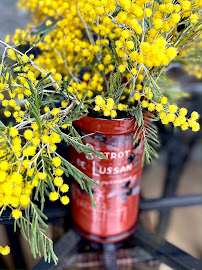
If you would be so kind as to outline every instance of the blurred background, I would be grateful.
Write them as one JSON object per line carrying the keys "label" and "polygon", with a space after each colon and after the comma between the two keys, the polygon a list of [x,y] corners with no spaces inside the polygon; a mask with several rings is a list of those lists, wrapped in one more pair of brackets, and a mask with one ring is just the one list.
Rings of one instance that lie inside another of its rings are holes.
{"label": "blurred background", "polygon": [[[202,192],[201,171],[201,133],[194,134],[188,131],[184,132],[175,131],[170,127],[163,128],[160,124],[158,125],[162,147],[159,150],[159,159],[153,162],[155,163],[145,167],[142,179],[142,198],[147,199],[157,198],[163,196],[194,194],[199,194]],[[151,226],[150,228],[153,232],[157,232],[173,244],[197,258],[202,259],[202,206],[190,206],[182,208],[176,208],[171,211],[161,213],[157,211],[150,211]],[[199,75],[197,79],[194,75],[188,75],[181,64],[175,63],[167,69],[167,77],[170,84],[171,79],[175,81],[175,85],[191,95],[189,98],[184,98],[179,104],[191,110],[197,110],[200,114],[201,108],[201,103],[202,83]],[[13,0],[0,0],[0,39],[5,40],[7,34],[13,35],[17,28],[24,29],[29,21],[29,14],[16,6],[17,1]],[[31,269],[39,259],[33,259],[30,253],[28,244],[22,238],[20,239],[27,269]],[[56,242],[65,232],[64,226],[50,224],[48,233]],[[8,238],[8,232],[4,225],[0,225],[0,245],[10,245]],[[14,269],[12,253],[10,255],[0,258],[0,270],[2,260],[8,269]],[[0,47],[0,54],[4,50]],[[167,191],[165,191],[165,185],[167,185]],[[161,215],[161,223],[158,222]]]}

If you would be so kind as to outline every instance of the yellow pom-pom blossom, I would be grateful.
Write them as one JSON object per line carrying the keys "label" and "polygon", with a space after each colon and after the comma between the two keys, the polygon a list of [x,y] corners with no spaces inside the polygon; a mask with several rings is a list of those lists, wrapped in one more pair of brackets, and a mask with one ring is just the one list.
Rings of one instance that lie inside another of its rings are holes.
{"label": "yellow pom-pom blossom", "polygon": [[192,127],[192,131],[196,132],[200,130],[200,126],[199,123],[196,122]]}
{"label": "yellow pom-pom blossom", "polygon": [[4,114],[6,117],[10,117],[11,116],[11,112],[9,111],[5,111]]}
{"label": "yellow pom-pom blossom", "polygon": [[70,201],[68,197],[66,196],[62,196],[60,199],[62,203],[62,204],[67,205],[69,202]]}
{"label": "yellow pom-pom blossom", "polygon": [[10,136],[12,137],[16,137],[18,135],[18,131],[15,127],[11,127],[10,130]]}
{"label": "yellow pom-pom blossom", "polygon": [[110,110],[108,109],[103,109],[103,112],[104,116],[109,116],[110,114]]}
{"label": "yellow pom-pom blossom", "polygon": [[44,107],[44,109],[45,113],[46,113],[50,112],[50,108],[48,107]]}
{"label": "yellow pom-pom blossom", "polygon": [[166,125],[167,124],[169,123],[169,120],[167,116],[164,116],[161,120],[162,124]]}
{"label": "yellow pom-pom blossom", "polygon": [[162,110],[163,111],[160,111],[159,115],[162,120],[166,115],[166,112]]}
{"label": "yellow pom-pom blossom", "polygon": [[24,136],[26,140],[31,140],[33,136],[33,132],[31,130],[27,129],[24,133]]}
{"label": "yellow pom-pom blossom", "polygon": [[160,103],[165,104],[169,101],[168,100],[167,97],[163,96],[160,100]]}
{"label": "yellow pom-pom blossom", "polygon": [[8,255],[10,252],[10,247],[9,246],[5,246],[5,247],[0,246],[0,254],[4,255]]}
{"label": "yellow pom-pom blossom", "polygon": [[15,219],[19,219],[22,215],[22,211],[18,209],[16,209],[12,211],[12,217]]}
{"label": "yellow pom-pom blossom", "polygon": [[37,176],[38,176],[39,179],[45,180],[47,176],[48,175],[44,172],[39,172]]}
{"label": "yellow pom-pom blossom", "polygon": [[27,206],[28,206],[28,205],[30,202],[30,197],[26,195],[21,195],[20,198],[20,202],[21,206],[24,206],[22,207]]}
{"label": "yellow pom-pom blossom", "polygon": [[61,187],[63,183],[63,181],[62,177],[55,177],[54,180],[54,185],[58,187]]}
{"label": "yellow pom-pom blossom", "polygon": [[110,115],[112,116],[110,117],[114,117],[113,118],[117,116],[117,112],[115,110],[111,110]]}
{"label": "yellow pom-pom blossom", "polygon": [[55,175],[57,176],[61,176],[64,172],[62,169],[58,168],[55,170]]}
{"label": "yellow pom-pom blossom", "polygon": [[151,103],[149,103],[148,110],[152,112],[153,111],[155,110],[155,104]]}
{"label": "yellow pom-pom blossom", "polygon": [[182,124],[181,127],[182,130],[187,130],[189,126],[190,125],[186,122]]}
{"label": "yellow pom-pom blossom", "polygon": [[186,108],[182,108],[179,110],[179,114],[182,116],[186,116],[187,114],[187,109]]}
{"label": "yellow pom-pom blossom", "polygon": [[178,107],[175,105],[170,105],[168,108],[169,112],[171,113],[175,113],[177,111]]}
{"label": "yellow pom-pom blossom", "polygon": [[122,73],[126,70],[126,66],[122,64],[122,66],[121,64],[118,68],[121,73]]}
{"label": "yellow pom-pom blossom", "polygon": [[31,124],[32,129],[34,130],[38,130],[39,128],[38,124],[35,122]]}
{"label": "yellow pom-pom blossom", "polygon": [[69,191],[69,186],[67,184],[63,184],[60,188],[60,191],[63,193],[65,193]]}
{"label": "yellow pom-pom blossom", "polygon": [[156,111],[159,112],[163,110],[163,105],[159,103],[157,103],[156,106]]}
{"label": "yellow pom-pom blossom", "polygon": [[198,14],[191,14],[190,17],[190,22],[194,24],[196,24],[198,22],[199,16]]}
{"label": "yellow pom-pom blossom", "polygon": [[95,104],[96,104],[100,106],[104,105],[105,103],[104,98],[103,100],[102,96],[98,95],[99,96],[96,96],[95,100]]}
{"label": "yellow pom-pom blossom", "polygon": [[191,119],[196,120],[200,117],[199,116],[198,112],[195,111],[191,113]]}
{"label": "yellow pom-pom blossom", "polygon": [[1,161],[0,164],[0,169],[6,171],[9,169],[9,164],[7,160],[3,160],[5,161]]}
{"label": "yellow pom-pom blossom", "polygon": [[21,60],[25,63],[29,61],[29,59],[27,55],[23,55],[21,58]]}
{"label": "yellow pom-pom blossom", "polygon": [[143,108],[147,108],[149,105],[148,101],[147,100],[143,100],[142,102],[142,106]]}
{"label": "yellow pom-pom blossom", "polygon": [[124,105],[120,103],[118,105],[118,110],[122,111],[124,109]]}
{"label": "yellow pom-pom blossom", "polygon": [[140,100],[141,96],[139,93],[135,93],[134,96],[135,100]]}
{"label": "yellow pom-pom blossom", "polygon": [[51,114],[54,116],[56,116],[60,111],[60,109],[59,108],[55,108],[51,110]]}
{"label": "yellow pom-pom blossom", "polygon": [[169,122],[172,122],[173,123],[176,117],[177,116],[173,113],[168,113],[167,115]]}
{"label": "yellow pom-pom blossom", "polygon": [[61,159],[58,157],[54,157],[52,160],[52,162],[55,167],[59,167],[61,164]]}
{"label": "yellow pom-pom blossom", "polygon": [[56,192],[52,192],[49,194],[49,198],[51,201],[55,201],[59,199],[59,194]]}
{"label": "yellow pom-pom blossom", "polygon": [[8,49],[8,52],[7,50],[8,55],[12,60],[16,60],[17,58],[15,51],[12,49]]}

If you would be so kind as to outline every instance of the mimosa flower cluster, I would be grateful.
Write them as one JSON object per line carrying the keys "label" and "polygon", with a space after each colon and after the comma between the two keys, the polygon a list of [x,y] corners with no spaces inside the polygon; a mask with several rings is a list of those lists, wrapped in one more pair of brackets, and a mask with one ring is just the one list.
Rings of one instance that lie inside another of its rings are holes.
{"label": "mimosa flower cluster", "polygon": [[[5,120],[0,121],[0,207],[1,213],[7,209],[11,209],[11,217],[15,220],[23,220],[28,223],[28,226],[33,226],[28,221],[29,209],[38,209],[33,200],[39,200],[39,192],[42,202],[42,206],[45,199],[45,194],[52,201],[60,200],[62,204],[67,205],[70,198],[66,195],[69,190],[68,184],[64,182],[64,173],[68,176],[68,170],[66,161],[57,153],[57,146],[62,140],[65,135],[61,130],[71,127],[71,108],[74,105],[69,97],[61,96],[61,100],[56,107],[54,103],[54,95],[59,96],[61,89],[57,91],[49,89],[47,84],[51,83],[59,87],[55,80],[62,78],[56,73],[49,74],[32,62],[32,55],[29,57],[19,51],[8,47],[6,48],[8,57],[13,61],[12,65],[13,73],[8,73],[6,66],[2,65],[0,80],[0,99],[1,105],[4,109]],[[4,247],[0,246],[0,254],[7,255],[10,250],[8,246]],[[42,73],[40,80],[35,77],[35,69]],[[10,121],[9,126],[2,123]],[[53,94],[52,100],[47,100]],[[7,46],[4,42],[0,41],[3,45]]]}
{"label": "mimosa flower cluster", "polygon": [[[57,148],[57,144],[61,142],[61,138],[59,134],[54,131],[55,125],[59,120],[59,115],[63,113],[68,104],[64,99],[61,103],[61,107],[51,109],[44,105],[44,116],[48,111],[51,117],[51,121],[42,116],[42,121],[40,124],[35,121],[36,119],[29,117],[34,113],[30,111],[34,105],[31,100],[34,89],[39,82],[31,70],[33,69],[31,65],[27,65],[23,68],[23,64],[30,60],[26,55],[17,54],[13,49],[9,49],[8,54],[11,59],[18,62],[18,66],[13,70],[19,72],[17,77],[11,79],[11,83],[12,93],[6,80],[0,76],[0,84],[2,105],[5,109],[3,114],[7,117],[13,117],[18,124],[13,127],[7,127],[1,131],[0,138],[1,143],[0,156],[2,157],[0,163],[0,207],[3,205],[10,205],[13,207],[26,207],[30,202],[30,196],[34,187],[37,187],[41,180],[47,182],[47,177],[51,175],[51,181],[63,191],[68,191],[68,187],[63,188],[63,181],[57,181],[64,172],[61,168],[62,162],[59,157],[54,157]],[[36,162],[42,155],[47,156],[53,161],[49,169],[45,165],[41,160],[41,167],[36,169]],[[30,126],[23,131],[22,125],[19,123],[26,121]],[[4,95],[7,91],[9,95],[9,99],[5,99]],[[66,127],[72,123],[69,124],[60,126]],[[35,109],[37,114],[37,103]],[[64,201],[63,196],[60,200]],[[23,107],[27,109],[25,111]]]}
{"label": "mimosa flower cluster", "polygon": [[[126,0],[103,0],[99,1],[83,0],[50,1],[20,0],[20,5],[32,11],[35,24],[45,20],[46,25],[52,25],[55,19],[58,28],[51,32],[37,45],[42,53],[36,58],[36,62],[48,69],[53,69],[63,76],[70,75],[72,79],[71,84],[68,90],[81,100],[87,91],[86,104],[98,114],[107,117],[115,118],[120,116],[119,111],[125,111],[127,115],[134,106],[151,111],[156,111],[163,124],[171,122],[176,126],[181,126],[183,130],[190,127],[196,132],[199,128],[199,124],[193,125],[192,121],[181,115],[178,107],[173,113],[168,103],[159,102],[163,97],[156,84],[159,75],[168,64],[176,57],[181,46],[185,46],[188,38],[193,36],[191,31],[200,32],[201,28],[201,0],[192,1],[182,0],[177,2],[170,0],[165,0],[160,3],[152,0],[138,0],[134,1]],[[122,88],[117,85],[120,89],[118,98],[114,98],[116,90],[112,89],[110,78],[112,73],[120,74],[119,84],[128,81]],[[34,38],[25,31],[17,30],[13,42],[22,43],[25,39],[32,44]],[[181,26],[188,28],[187,32],[180,31]],[[100,94],[103,98],[101,103],[97,104]]]}
{"label": "mimosa flower cluster", "polygon": [[[44,203],[46,198],[53,202],[59,199],[63,205],[67,205],[69,202],[68,192],[69,188],[67,181],[69,175],[74,176],[75,180],[79,182],[80,186],[92,195],[90,185],[95,185],[96,183],[76,168],[67,160],[59,154],[58,146],[62,141],[67,145],[75,146],[78,151],[82,151],[87,154],[93,151],[94,154],[102,155],[98,153],[89,147],[83,145],[79,136],[75,131],[72,125],[72,121],[79,119],[84,109],[84,105],[68,90],[69,86],[69,82],[53,69],[49,72],[37,65],[33,60],[33,55],[24,54],[16,48],[11,46],[0,40],[0,44],[5,47],[0,69],[0,97],[1,109],[4,113],[0,122],[0,217],[4,210],[11,210],[10,218],[14,219],[14,222],[21,230],[30,243],[32,252],[34,256],[43,254],[45,259],[49,261],[52,258],[56,264],[57,258],[53,250],[53,241],[47,237],[45,233],[47,216],[44,213]],[[4,247],[0,246],[0,254],[7,255],[10,250],[8,246]]]}

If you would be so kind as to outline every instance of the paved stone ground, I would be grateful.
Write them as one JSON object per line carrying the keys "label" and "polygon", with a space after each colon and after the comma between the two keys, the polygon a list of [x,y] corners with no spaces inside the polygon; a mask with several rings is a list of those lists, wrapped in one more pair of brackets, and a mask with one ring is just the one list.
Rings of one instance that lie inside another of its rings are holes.
{"label": "paved stone ground", "polygon": [[[4,40],[7,34],[9,34],[13,35],[15,31],[15,29],[20,28],[22,29],[26,27],[26,26],[29,21],[29,13],[28,13],[22,9],[16,7],[16,5],[18,1],[16,0],[0,0],[0,39],[3,40]],[[0,52],[2,52],[2,48],[0,48]]]}

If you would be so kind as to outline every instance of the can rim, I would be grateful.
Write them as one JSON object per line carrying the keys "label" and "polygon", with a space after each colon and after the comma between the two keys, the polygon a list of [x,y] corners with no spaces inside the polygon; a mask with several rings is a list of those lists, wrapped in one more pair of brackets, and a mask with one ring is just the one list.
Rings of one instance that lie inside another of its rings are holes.
{"label": "can rim", "polygon": [[78,120],[74,121],[74,125],[84,131],[84,132],[91,133],[93,132],[99,134],[118,134],[125,134],[133,132],[135,132],[135,125],[136,121],[135,117],[122,119],[113,119],[115,120],[99,118],[85,116],[84,117]]}

